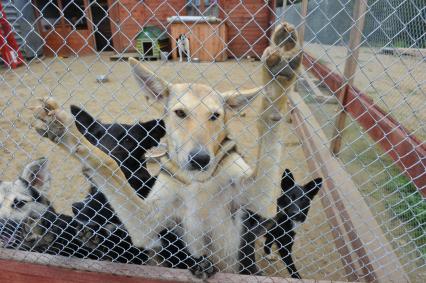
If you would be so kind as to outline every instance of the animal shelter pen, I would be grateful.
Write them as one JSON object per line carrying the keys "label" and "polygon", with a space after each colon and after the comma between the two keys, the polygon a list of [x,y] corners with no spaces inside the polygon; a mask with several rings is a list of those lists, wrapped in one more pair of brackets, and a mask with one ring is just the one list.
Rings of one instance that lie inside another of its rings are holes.
{"label": "animal shelter pen", "polygon": [[[145,199],[160,177],[153,179],[171,168],[170,178],[184,184],[180,191],[192,184],[180,170],[169,166],[164,157],[172,158],[170,139],[179,135],[170,131],[170,124],[177,123],[176,130],[185,128],[185,142],[178,152],[197,138],[197,144],[206,134],[209,145],[219,136],[211,134],[208,127],[226,116],[227,137],[218,144],[217,156],[239,153],[266,188],[241,191],[259,210],[249,217],[246,207],[229,209],[229,216],[212,218],[218,226],[207,227],[200,222],[205,250],[221,252],[224,247],[215,247],[212,234],[227,220],[235,224],[240,216],[238,270],[208,274],[211,282],[292,282],[298,275],[306,282],[328,282],[333,281],[426,282],[426,127],[426,75],[426,2],[421,0],[294,0],[272,1],[254,0],[90,1],[64,0],[28,1],[2,0],[0,13],[12,29],[8,35],[0,25],[0,154],[1,158],[0,189],[0,282],[25,282],[29,280],[135,282],[193,281],[197,272],[208,273],[203,261],[187,250],[196,240],[180,218],[171,220],[160,234],[160,246],[154,249],[136,246],[133,231],[112,201],[106,184],[96,183],[95,177],[112,163],[91,167],[75,158],[80,145],[92,145],[90,154],[102,152],[118,165],[127,182],[114,188],[125,204],[132,202],[123,188],[127,183]],[[159,100],[170,94],[168,90],[153,98],[148,96],[162,81],[191,84],[184,94],[204,84],[219,92],[227,104],[204,119],[196,120],[199,110],[214,107],[209,94],[188,112],[196,98],[186,101],[182,109],[164,107]],[[48,120],[54,112],[73,119],[73,126],[67,125],[63,134],[52,138],[52,133],[58,125]],[[212,198],[204,198],[208,216],[233,203],[217,202],[222,189]],[[182,34],[189,40],[189,61],[179,62],[178,40]],[[60,143],[76,134],[74,127],[81,134],[75,148],[65,152]],[[318,193],[308,200],[307,185],[322,177]],[[227,101],[230,96],[259,87],[257,95]],[[5,59],[5,51],[23,55],[20,66]],[[40,98],[47,96],[55,102],[41,104],[45,117],[34,110]],[[228,262],[211,252],[212,266]],[[286,185],[286,168],[291,171],[292,187]],[[268,236],[273,238],[272,253],[267,253]],[[282,56],[297,49],[301,51],[284,60]],[[184,121],[195,120],[196,133]],[[8,43],[12,35],[18,43],[18,49]],[[289,86],[285,82],[291,75],[297,78]],[[282,65],[270,65],[277,55]],[[231,235],[223,235],[225,244],[232,241]],[[150,78],[144,78],[146,68],[152,72]],[[258,167],[266,159],[271,166]],[[113,173],[104,183],[115,181]],[[291,24],[282,30],[282,22]],[[279,40],[280,32],[288,34]],[[30,166],[36,162],[37,172]],[[136,215],[140,207],[129,213]],[[211,157],[207,164],[217,162]],[[272,100],[271,93],[280,95]]]}

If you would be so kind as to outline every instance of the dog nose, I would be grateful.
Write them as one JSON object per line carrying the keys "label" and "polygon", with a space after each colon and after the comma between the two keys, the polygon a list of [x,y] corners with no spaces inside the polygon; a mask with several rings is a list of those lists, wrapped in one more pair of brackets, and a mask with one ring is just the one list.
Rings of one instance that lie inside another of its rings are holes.
{"label": "dog nose", "polygon": [[209,164],[210,160],[210,156],[208,152],[204,150],[200,149],[196,149],[198,150],[192,150],[189,154],[188,159],[190,164],[193,169],[200,170],[206,169],[206,168]]}

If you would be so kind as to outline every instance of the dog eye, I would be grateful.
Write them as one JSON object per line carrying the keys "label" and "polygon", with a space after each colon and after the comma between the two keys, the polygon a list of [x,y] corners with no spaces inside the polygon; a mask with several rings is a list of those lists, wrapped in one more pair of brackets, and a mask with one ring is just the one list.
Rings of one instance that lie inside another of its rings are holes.
{"label": "dog eye", "polygon": [[220,116],[220,114],[216,112],[212,114],[209,119],[211,121],[216,121]]}
{"label": "dog eye", "polygon": [[183,118],[187,117],[187,113],[186,115],[185,111],[181,110],[176,110],[174,111],[175,113],[178,117],[183,119]]}
{"label": "dog eye", "polygon": [[17,208],[19,209],[23,207],[27,202],[28,201],[23,200],[19,200],[15,199],[12,206],[13,208]]}

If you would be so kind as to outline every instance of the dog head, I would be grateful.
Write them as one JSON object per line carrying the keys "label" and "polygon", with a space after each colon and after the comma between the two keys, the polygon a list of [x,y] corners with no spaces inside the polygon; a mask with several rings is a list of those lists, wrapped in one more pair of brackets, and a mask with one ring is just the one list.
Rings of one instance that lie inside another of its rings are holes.
{"label": "dog head", "polygon": [[315,196],[318,192],[322,185],[322,178],[317,178],[309,182],[303,186],[301,186],[295,183],[293,175],[290,170],[286,169],[282,175],[281,186],[283,194],[278,200],[278,204],[279,208],[283,210],[287,217],[297,224],[301,224],[305,221],[309,211],[311,202]]}
{"label": "dog head", "polygon": [[142,122],[130,125],[117,123],[107,124],[101,122],[79,107],[72,105],[71,112],[75,118],[75,123],[78,129],[90,142],[115,159],[119,164],[129,183],[142,197],[146,197],[153,182],[151,176],[147,170],[145,164],[145,152],[153,146],[157,146],[160,140],[165,134],[164,122],[161,120],[153,120],[142,123]]}
{"label": "dog head", "polygon": [[207,170],[214,159],[227,135],[226,125],[230,115],[225,115],[228,109],[232,108],[238,110],[248,104],[259,92],[260,88],[244,91],[233,91],[221,93],[208,86],[200,84],[170,84],[160,78],[143,66],[136,60],[132,58],[129,61],[133,68],[133,72],[147,98],[161,104],[165,113],[164,118],[166,130],[169,156],[181,169],[194,172]]}
{"label": "dog head", "polygon": [[0,182],[0,234],[1,246],[6,247],[13,246],[18,239],[18,231],[23,223],[30,217],[40,217],[50,207],[50,203],[45,196],[49,187],[50,178],[46,158],[41,158],[26,165],[19,177],[13,181],[4,181]]}
{"label": "dog head", "polygon": [[153,120],[143,123],[138,123],[130,125],[126,124],[106,124],[101,122],[93,117],[87,112],[77,106],[71,105],[71,112],[76,120],[76,125],[79,131],[93,144],[122,162],[129,158],[141,158],[147,149],[158,145],[161,138],[165,135],[164,122],[160,120]]}

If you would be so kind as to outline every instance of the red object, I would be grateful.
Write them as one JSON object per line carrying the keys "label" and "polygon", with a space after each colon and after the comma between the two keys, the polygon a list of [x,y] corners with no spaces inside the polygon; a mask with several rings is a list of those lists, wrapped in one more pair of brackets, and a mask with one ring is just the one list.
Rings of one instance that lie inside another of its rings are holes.
{"label": "red object", "polygon": [[12,32],[12,29],[9,22],[7,21],[5,12],[0,1],[0,53],[2,58],[6,65],[13,69],[23,64],[24,60],[22,54],[19,50],[19,47]]}
{"label": "red object", "polygon": [[[426,197],[426,145],[419,139],[390,115],[374,103],[375,102],[354,86],[347,86],[345,90],[347,94],[346,100],[343,103],[344,108],[364,129],[368,134],[396,163],[413,182],[423,197]],[[344,84],[343,78],[332,71],[313,57],[305,53],[303,63],[306,69],[313,73],[319,79],[323,81],[330,89],[333,93],[342,93],[341,89]]]}

